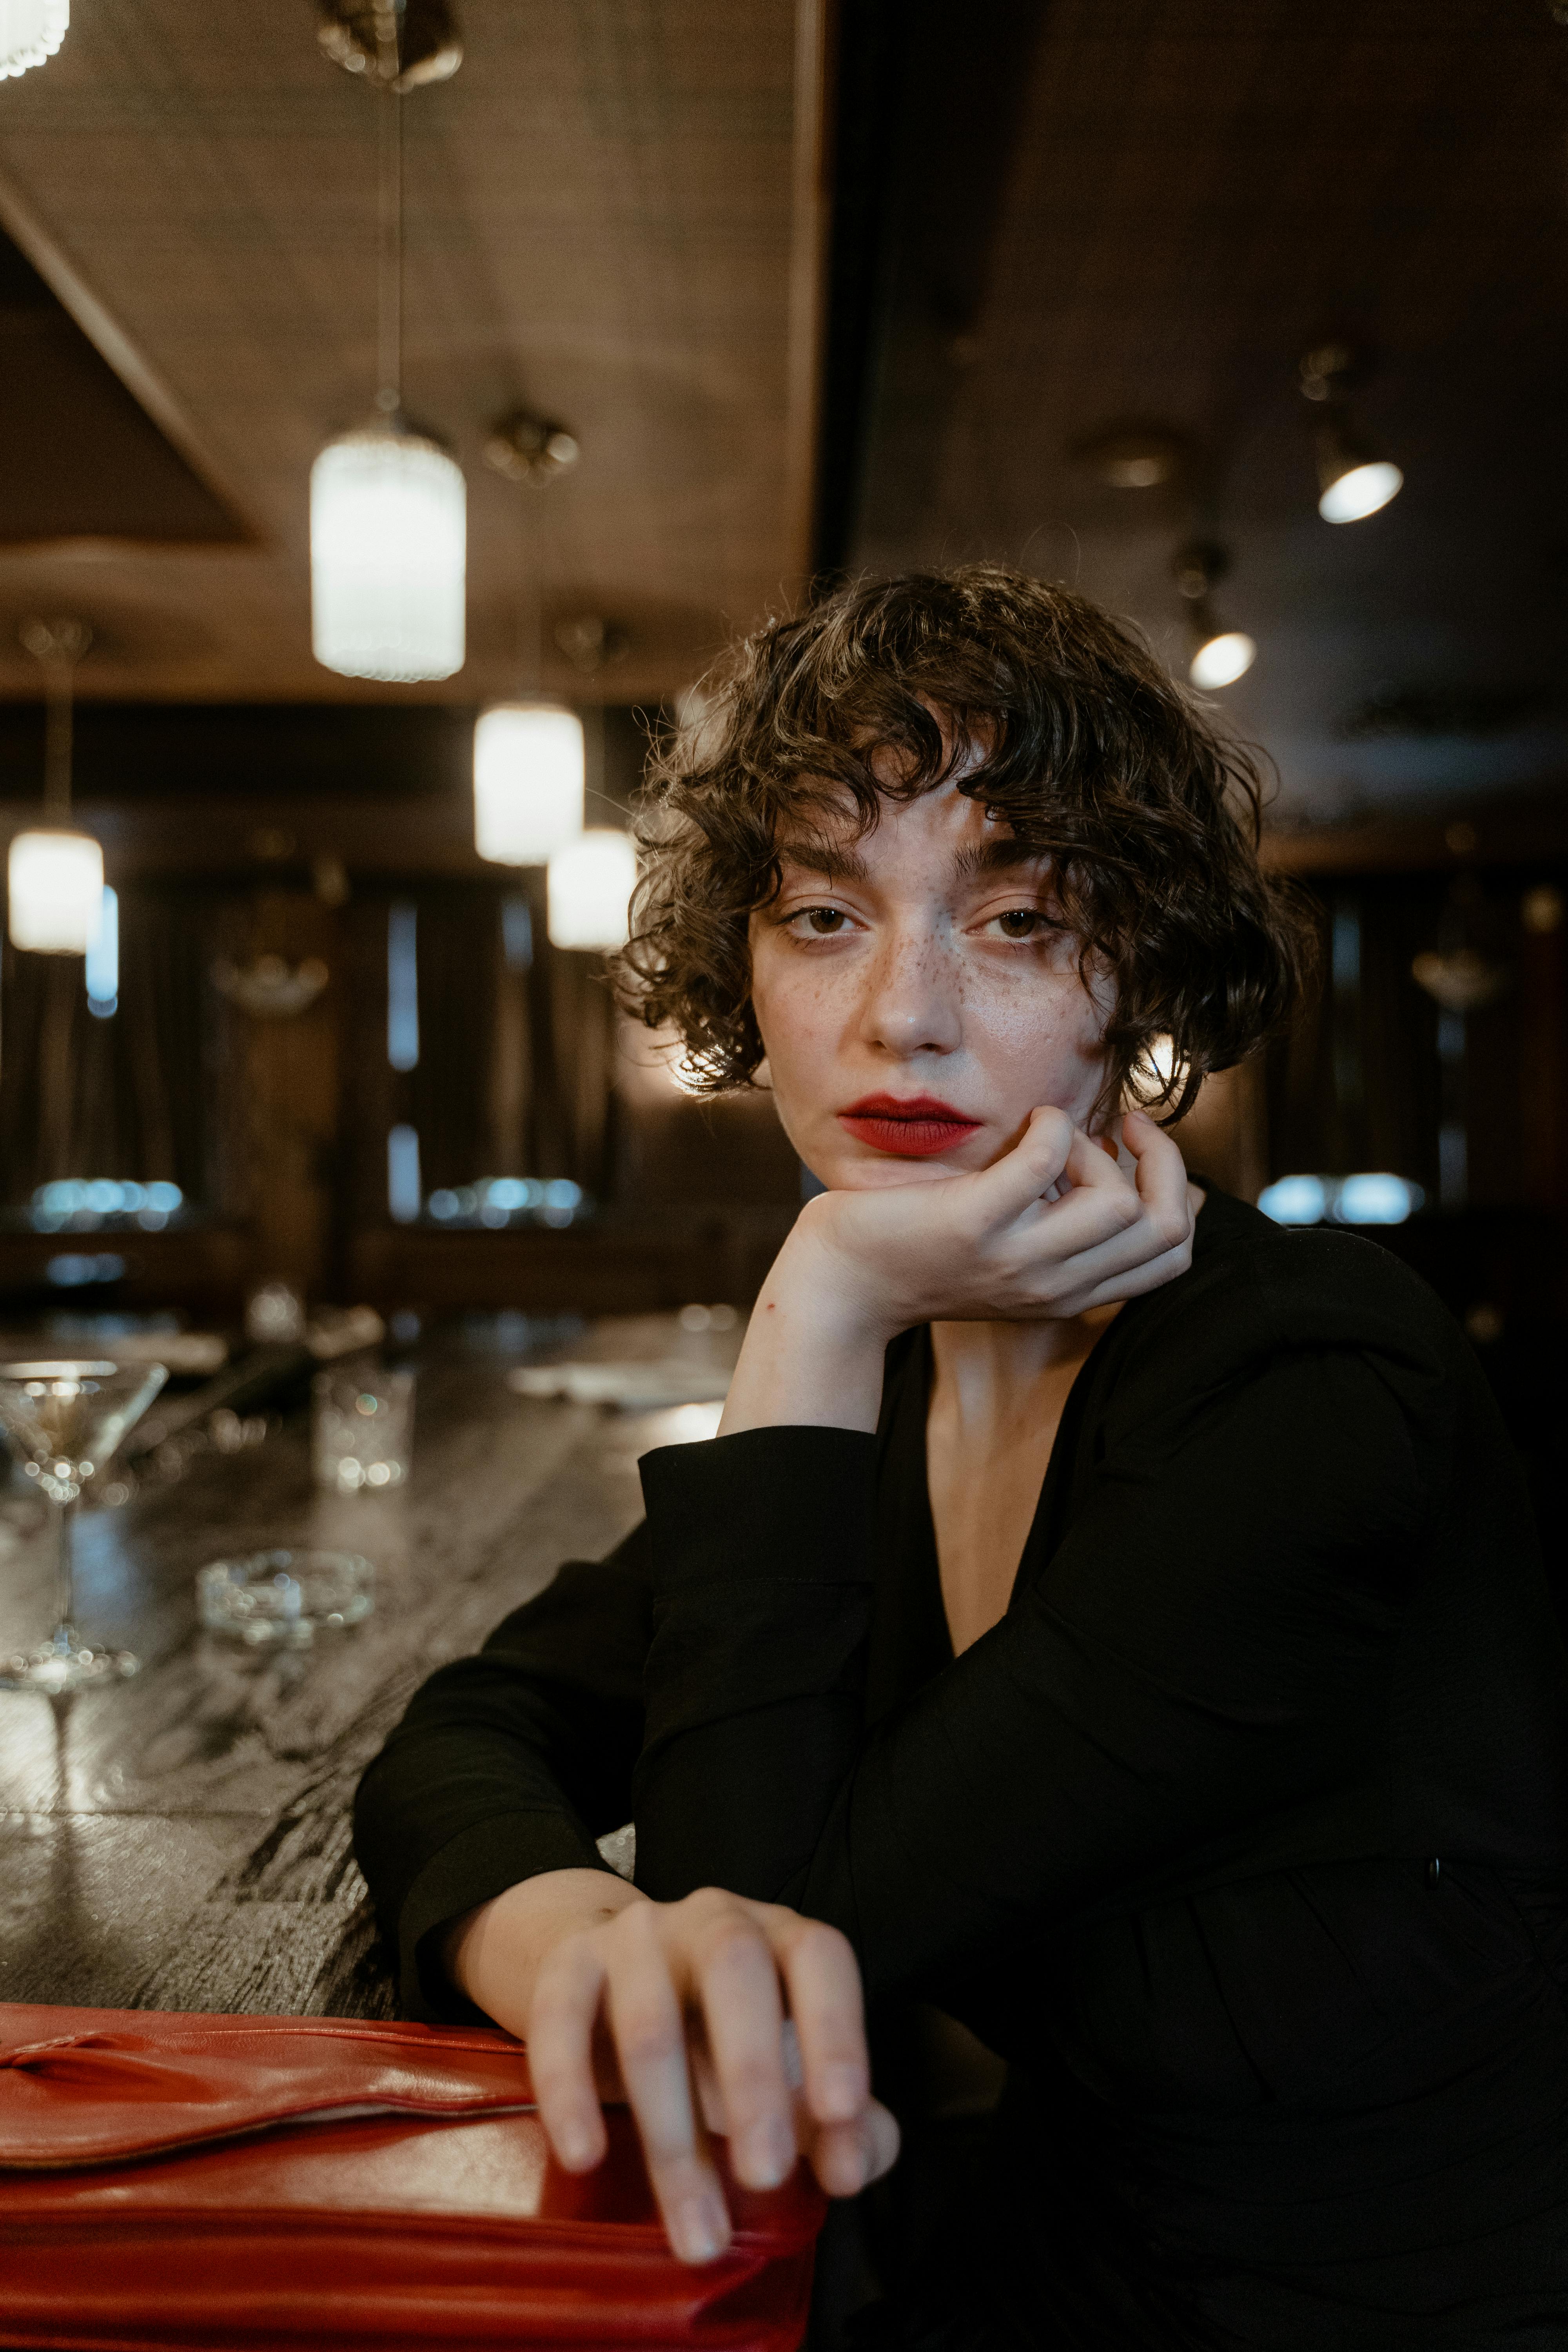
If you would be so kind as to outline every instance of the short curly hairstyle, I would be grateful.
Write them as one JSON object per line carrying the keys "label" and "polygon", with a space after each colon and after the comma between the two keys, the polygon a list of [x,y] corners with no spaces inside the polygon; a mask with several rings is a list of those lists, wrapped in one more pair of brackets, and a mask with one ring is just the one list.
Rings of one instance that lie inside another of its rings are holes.
{"label": "short curly hairstyle", "polygon": [[655,746],[637,834],[643,856],[628,941],[614,971],[622,1006],[651,1028],[670,1025],[685,1042],[682,1078],[694,1092],[717,1094],[748,1084],[764,1055],[750,997],[749,918],[780,888],[779,840],[850,808],[862,832],[876,825],[883,803],[928,792],[973,758],[957,788],[1048,857],[1060,916],[1080,942],[1080,970],[1110,977],[1101,1113],[1131,1098],[1173,1122],[1189,1106],[1205,1074],[1237,1064],[1287,1022],[1310,962],[1311,929],[1291,889],[1259,868],[1260,784],[1253,758],[1223,738],[1138,637],[1077,593],[990,562],[843,586],[739,642],[693,696],[694,715]]}

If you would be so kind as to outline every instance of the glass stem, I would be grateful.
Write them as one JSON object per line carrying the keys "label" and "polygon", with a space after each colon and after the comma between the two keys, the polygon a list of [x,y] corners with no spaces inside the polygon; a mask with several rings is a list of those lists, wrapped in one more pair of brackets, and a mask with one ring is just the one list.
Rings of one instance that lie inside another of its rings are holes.
{"label": "glass stem", "polygon": [[58,1522],[57,1552],[57,1585],[58,1622],[55,1637],[56,1647],[73,1650],[79,1643],[75,1624],[74,1567],[74,1517],[76,1506],[74,1500],[55,1507]]}

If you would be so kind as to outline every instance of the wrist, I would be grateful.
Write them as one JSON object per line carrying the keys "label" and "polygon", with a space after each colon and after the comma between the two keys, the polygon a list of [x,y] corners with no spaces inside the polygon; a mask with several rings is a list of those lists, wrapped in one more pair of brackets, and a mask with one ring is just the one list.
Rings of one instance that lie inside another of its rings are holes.
{"label": "wrist", "polygon": [[891,1339],[910,1324],[878,1285],[868,1279],[865,1264],[835,1231],[835,1197],[827,1194],[808,1204],[799,1216],[775,1262],[761,1296],[810,1325],[824,1345],[845,1349],[873,1348],[879,1358]]}
{"label": "wrist", "polygon": [[885,1349],[898,1326],[878,1312],[851,1261],[807,1213],[799,1220],[771,1269],[752,1312],[721,1426],[721,1436],[767,1426],[812,1425],[874,1432],[879,1415]]}
{"label": "wrist", "polygon": [[513,2032],[520,2032],[531,1999],[534,1979],[544,1957],[563,1937],[599,1927],[632,1904],[650,1899],[615,1874],[588,1867],[547,1871],[514,1885],[451,1923],[442,1941],[442,1962],[450,1982],[476,2006]]}

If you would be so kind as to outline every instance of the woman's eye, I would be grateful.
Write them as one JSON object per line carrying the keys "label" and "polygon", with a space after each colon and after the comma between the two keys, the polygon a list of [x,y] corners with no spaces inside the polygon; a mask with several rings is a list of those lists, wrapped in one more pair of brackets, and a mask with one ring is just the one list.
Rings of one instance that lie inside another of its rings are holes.
{"label": "woman's eye", "polygon": [[1011,940],[1025,940],[1037,936],[1048,928],[1046,918],[1036,908],[1016,908],[1005,911],[994,919],[999,926],[1005,937]]}
{"label": "woman's eye", "polygon": [[841,909],[825,906],[800,909],[790,919],[792,926],[805,925],[811,935],[822,937],[834,936],[841,930],[847,919]]}

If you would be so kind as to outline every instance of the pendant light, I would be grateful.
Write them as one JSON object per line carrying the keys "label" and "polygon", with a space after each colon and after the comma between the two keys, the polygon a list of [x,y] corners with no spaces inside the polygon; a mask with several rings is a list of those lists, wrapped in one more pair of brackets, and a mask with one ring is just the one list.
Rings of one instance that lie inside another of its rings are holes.
{"label": "pendant light", "polygon": [[492,706],[476,722],[474,743],[475,839],[479,856],[492,862],[514,866],[545,865],[563,845],[583,834],[584,816],[584,747],[583,724],[574,711],[544,703]]}
{"label": "pendant light", "polygon": [[71,825],[73,672],[90,641],[90,631],[79,620],[30,621],[22,625],[21,642],[44,668],[47,708],[44,824],[13,837],[7,860],[8,933],[14,948],[35,952],[85,955],[97,938],[102,917],[104,892],[102,853],[97,841]]}
{"label": "pendant light", "polygon": [[1194,686],[1204,691],[1217,690],[1236,682],[1252,667],[1258,650],[1250,635],[1231,627],[1217,615],[1212,601],[1212,589],[1229,569],[1228,552],[1214,542],[1194,541],[1179,551],[1173,568],[1178,590],[1187,604],[1190,638],[1189,677]]}
{"label": "pendant light", "polygon": [[1332,524],[1342,524],[1368,518],[1388,505],[1403,488],[1403,471],[1354,425],[1346,405],[1346,391],[1365,373],[1351,348],[1338,343],[1321,345],[1304,354],[1300,364],[1301,394],[1321,411],[1315,436],[1321,517]]}
{"label": "pendant light", "polygon": [[68,27],[69,0],[0,0],[0,79],[16,77],[44,63],[58,51]]}
{"label": "pendant light", "polygon": [[[578,714],[542,695],[543,618],[538,564],[520,510],[520,574],[527,604],[521,633],[528,647],[523,697],[482,711],[475,726],[473,777],[476,849],[482,859],[511,866],[545,866],[556,850],[584,833],[585,764],[584,730]],[[488,464],[528,494],[555,481],[576,463],[580,445],[565,426],[519,409],[496,422],[485,445]]]}
{"label": "pendant light", "polygon": [[[439,78],[409,64],[401,45],[405,10],[391,0],[375,0],[374,48],[350,39],[352,28],[334,23],[348,47],[327,45],[336,59],[370,83],[381,110],[379,152],[378,390],[373,419],[330,443],[315,460],[310,483],[313,650],[318,662],[341,675],[395,683],[450,677],[465,659],[466,488],[460,468],[435,438],[408,422],[402,406],[403,215],[402,97],[416,80]],[[452,47],[444,70],[454,70],[461,51]]]}
{"label": "pendant light", "polygon": [[632,837],[625,832],[606,828],[588,830],[550,856],[547,877],[548,934],[556,948],[609,951],[626,945],[629,933],[629,901],[637,878],[636,849]]}

